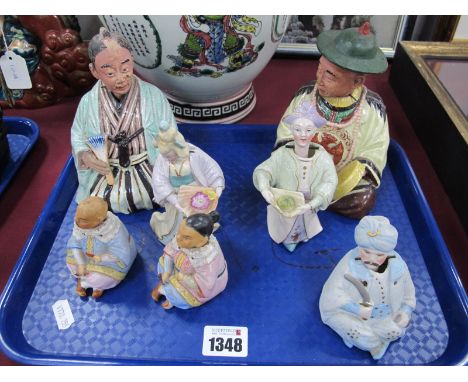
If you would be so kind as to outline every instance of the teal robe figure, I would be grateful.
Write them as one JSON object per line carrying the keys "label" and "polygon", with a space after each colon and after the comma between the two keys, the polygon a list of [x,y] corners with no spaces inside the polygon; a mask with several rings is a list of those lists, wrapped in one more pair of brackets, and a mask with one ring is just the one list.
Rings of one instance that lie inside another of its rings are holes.
{"label": "teal robe figure", "polygon": [[[106,200],[113,212],[129,213],[141,209],[153,209],[153,193],[151,184],[152,170],[159,151],[153,146],[153,140],[158,133],[161,125],[171,125],[177,128],[176,122],[169,104],[162,92],[154,86],[141,80],[134,76],[132,87],[129,92],[122,101],[118,102],[100,81],[82,98],[77,110],[71,131],[72,152],[77,170],[79,183],[76,199],[77,203],[91,195],[101,197]],[[85,167],[81,159],[81,153],[91,150],[87,143],[89,137],[103,135],[109,136],[109,164],[115,180],[113,187],[107,183],[106,177],[91,169]],[[124,134],[128,141],[126,147],[112,141],[117,141]],[[128,163],[122,163],[121,155],[124,149],[128,151]]]}

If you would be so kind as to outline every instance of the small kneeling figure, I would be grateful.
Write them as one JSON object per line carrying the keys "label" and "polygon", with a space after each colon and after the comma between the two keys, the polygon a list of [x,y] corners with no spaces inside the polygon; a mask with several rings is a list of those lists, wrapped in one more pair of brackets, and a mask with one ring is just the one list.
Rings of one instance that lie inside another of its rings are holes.
{"label": "small kneeling figure", "polygon": [[220,293],[225,289],[228,279],[227,265],[220,247],[216,239],[212,234],[214,225],[219,219],[219,213],[215,211],[208,214],[195,214],[183,220],[176,235],[166,246],[163,253],[158,262],[158,276],[160,281],[153,290],[152,297],[157,302],[164,295],[166,299],[162,304],[163,309],[169,309],[175,306],[182,309],[187,309],[198,306],[210,300]]}
{"label": "small kneeling figure", "polygon": [[320,299],[319,305],[322,321],[329,326],[342,337],[345,344],[349,347],[355,346],[362,350],[369,351],[375,360],[380,359],[385,353],[389,344],[403,336],[410,321],[412,312],[416,307],[415,289],[406,263],[394,249],[397,243],[398,233],[386,217],[379,216],[365,216],[359,223],[355,230],[355,241],[358,246],[349,252],[341,259],[324,285]]}
{"label": "small kneeling figure", "polygon": [[79,203],[76,211],[73,232],[67,244],[67,254],[66,263],[71,272],[77,279],[76,291],[80,297],[86,297],[86,289],[93,288],[92,297],[96,299],[102,296],[104,290],[112,288],[121,282],[127,274],[137,255],[137,249],[134,241],[123,224],[118,217],[108,210],[108,205],[103,198],[91,196]]}

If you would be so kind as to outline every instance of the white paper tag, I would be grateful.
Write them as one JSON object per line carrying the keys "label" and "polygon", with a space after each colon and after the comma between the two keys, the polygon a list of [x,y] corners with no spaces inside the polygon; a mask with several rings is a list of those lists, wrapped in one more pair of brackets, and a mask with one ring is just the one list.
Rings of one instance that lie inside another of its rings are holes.
{"label": "white paper tag", "polygon": [[218,326],[205,326],[204,330],[202,354],[205,356],[216,356],[239,357],[247,357],[248,353],[248,327]]}
{"label": "white paper tag", "polygon": [[59,300],[54,303],[52,307],[54,314],[59,330],[63,330],[67,329],[75,322],[68,300]]}
{"label": "white paper tag", "polygon": [[18,55],[12,51],[8,50],[0,59],[0,67],[2,71],[6,83],[9,89],[30,89],[32,85],[27,66],[26,62],[23,57]]}

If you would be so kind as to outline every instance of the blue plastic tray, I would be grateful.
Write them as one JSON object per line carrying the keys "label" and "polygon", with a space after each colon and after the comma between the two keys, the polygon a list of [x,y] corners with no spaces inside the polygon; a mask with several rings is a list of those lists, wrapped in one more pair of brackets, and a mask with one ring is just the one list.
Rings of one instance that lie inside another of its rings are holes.
{"label": "blue plastic tray", "polygon": [[3,171],[0,180],[0,195],[2,194],[13,177],[20,167],[23,161],[36,142],[39,136],[39,129],[37,124],[33,121],[29,119],[21,117],[4,117],[3,120],[4,125],[7,129],[7,137],[10,148],[10,158],[9,162]]}
{"label": "blue plastic tray", "polygon": [[[395,142],[391,143],[387,165],[373,214],[386,215],[400,232],[397,250],[407,262],[415,284],[418,303],[406,336],[391,344],[385,356],[377,363],[367,353],[354,348],[349,350],[337,335],[320,321],[318,302],[323,284],[340,258],[354,246],[353,233],[357,221],[324,211],[319,214],[324,231],[308,243],[299,245],[292,254],[270,240],[266,226],[266,203],[252,185],[251,175],[255,166],[269,156],[275,135],[275,125],[182,125],[181,129],[187,139],[207,151],[223,167],[227,185],[220,202],[221,228],[216,234],[228,262],[229,282],[225,291],[207,304],[187,311],[174,309],[168,312],[152,301],[150,294],[156,282],[156,263],[163,249],[149,229],[149,211],[121,217],[136,240],[140,252],[126,280],[97,301],[80,299],[75,293],[75,282],[65,266],[65,244],[70,234],[76,205],[73,199],[77,186],[74,164],[69,160],[12,274],[0,301],[0,341],[3,351],[14,360],[28,364],[241,364],[264,365],[404,365],[461,364],[466,362],[468,351],[467,297],[427,204],[403,151]],[[205,325],[224,326],[245,326],[249,329],[248,356],[244,358],[202,356],[203,329]],[[58,330],[51,307],[54,301],[68,299],[76,321],[68,330]]]}

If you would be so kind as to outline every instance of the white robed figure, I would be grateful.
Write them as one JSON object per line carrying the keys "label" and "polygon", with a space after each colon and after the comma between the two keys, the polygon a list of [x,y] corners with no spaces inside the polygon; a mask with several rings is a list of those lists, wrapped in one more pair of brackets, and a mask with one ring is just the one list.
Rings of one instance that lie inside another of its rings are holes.
{"label": "white robed figure", "polygon": [[160,241],[164,244],[168,244],[175,235],[182,219],[186,214],[178,199],[179,190],[181,186],[194,185],[208,187],[216,193],[215,197],[220,198],[225,186],[225,181],[223,173],[218,163],[202,150],[196,146],[186,142],[182,134],[171,125],[161,124],[159,135],[155,138],[154,143],[160,154],[156,160],[153,171],[152,181],[154,196],[154,201],[165,208],[165,212],[154,212],[151,218],[150,225]]}
{"label": "white robed figure", "polygon": [[340,335],[347,346],[369,351],[374,359],[379,359],[383,356],[391,342],[396,340],[404,335],[416,305],[415,290],[407,265],[398,253],[393,250],[397,243],[398,233],[386,217],[379,216],[365,216],[355,229],[355,241],[358,246],[346,254],[337,265],[324,285],[319,303],[320,312],[322,321]]}
{"label": "white robed figure", "polygon": [[[319,127],[326,122],[314,109],[305,104],[301,104],[294,112],[286,116],[283,121],[289,128],[294,140],[274,151],[268,159],[255,168],[253,175],[254,185],[268,203],[267,214],[268,230],[272,239],[277,243],[282,243],[289,251],[293,251],[298,243],[307,241],[323,230],[317,215],[317,211],[326,209],[332,200],[338,180],[335,168],[331,157],[322,146],[311,142],[311,138]],[[303,201],[296,204],[293,197],[299,193],[303,195]],[[285,201],[289,210],[287,214],[282,207],[281,198]]]}

